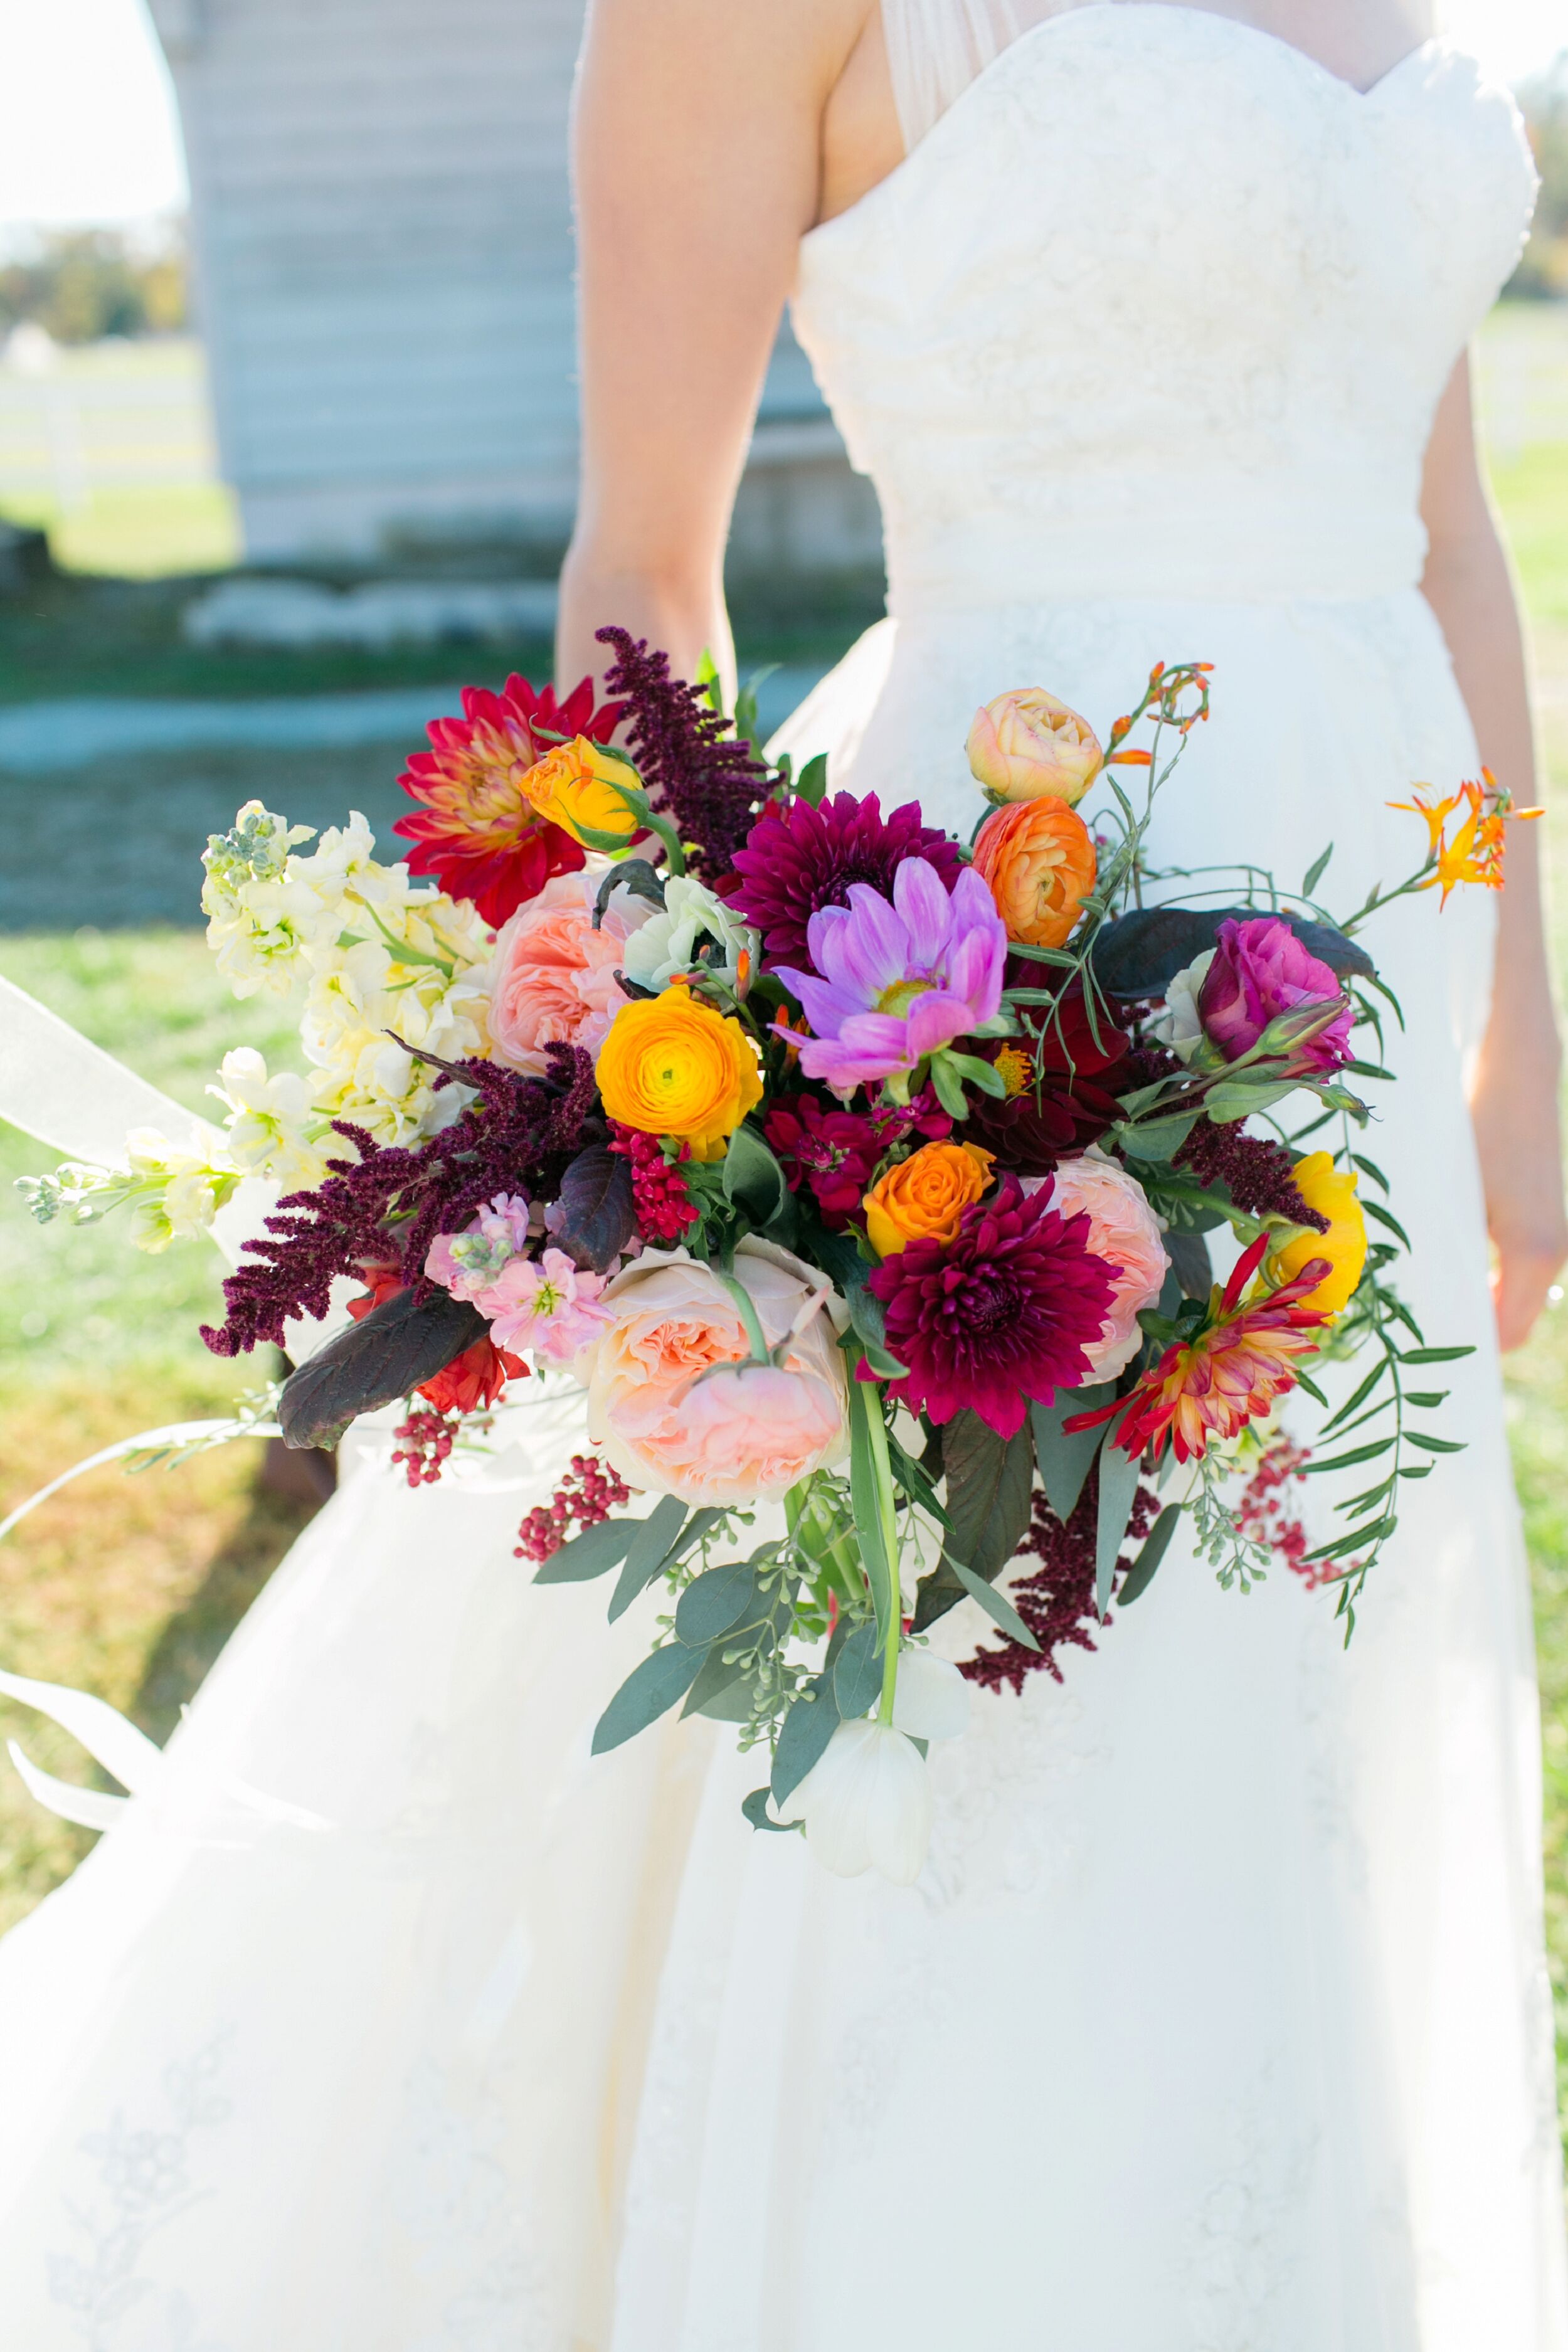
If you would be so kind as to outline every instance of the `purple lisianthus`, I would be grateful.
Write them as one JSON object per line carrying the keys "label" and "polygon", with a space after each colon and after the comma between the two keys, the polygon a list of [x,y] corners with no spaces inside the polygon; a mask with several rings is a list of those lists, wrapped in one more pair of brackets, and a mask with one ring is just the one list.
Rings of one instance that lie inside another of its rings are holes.
{"label": "purple lisianthus", "polygon": [[1342,1008],[1323,1028],[1295,1045],[1289,1057],[1303,1070],[1330,1072],[1352,1057],[1352,1012],[1334,972],[1306,948],[1285,921],[1271,916],[1241,920],[1228,919],[1220,924],[1215,950],[1198,994],[1197,1010],[1204,1032],[1229,1062],[1237,1060],[1255,1047],[1271,1023],[1285,1014],[1315,1005],[1338,1004]]}
{"label": "purple lisianthus", "polygon": [[1091,1375],[1088,1351],[1100,1340],[1116,1289],[1116,1269],[1093,1249],[1091,1220],[1084,1211],[1065,1218],[1050,1208],[1047,1190],[1027,1198],[1010,1174],[991,1198],[965,1211],[956,1241],[914,1240],[869,1273],[868,1286],[885,1306],[888,1349],[908,1368],[907,1377],[891,1384],[891,1395],[942,1425],[968,1407],[1005,1439],[1021,1429],[1031,1399],[1049,1406],[1058,1391],[1077,1389]]}
{"label": "purple lisianthus", "polygon": [[942,832],[924,825],[918,803],[911,802],[883,817],[875,793],[860,799],[843,792],[815,807],[805,800],[767,803],[733,861],[734,875],[722,887],[728,901],[763,935],[766,966],[809,961],[809,920],[821,908],[844,903],[851,884],[861,883],[888,895],[900,863],[911,857],[923,858],[950,887],[963,866],[957,845]]}
{"label": "purple lisianthus", "polygon": [[984,1028],[999,1013],[1007,950],[1007,936],[988,888],[971,867],[961,872],[950,892],[923,857],[906,858],[893,877],[892,903],[865,884],[850,885],[847,907],[826,907],[811,917],[806,942],[815,971],[781,969],[778,977],[798,996],[816,1035],[798,1043],[802,1071],[841,1093],[913,1070],[921,1060]]}

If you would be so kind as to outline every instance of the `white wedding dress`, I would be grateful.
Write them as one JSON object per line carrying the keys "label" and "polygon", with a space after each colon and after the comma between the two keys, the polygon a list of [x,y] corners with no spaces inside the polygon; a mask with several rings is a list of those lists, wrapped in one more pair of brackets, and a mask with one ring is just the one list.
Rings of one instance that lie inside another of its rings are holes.
{"label": "white wedding dress", "polygon": [[[415,1493],[374,1463],[345,1480],[233,1640],[163,1759],[127,1758],[139,1793],[79,1873],[0,1948],[0,2343],[25,2352],[1568,2352],[1549,1996],[1541,1935],[1537,1717],[1527,1593],[1489,1314],[1481,1203],[1460,1078],[1486,1010],[1491,911],[1465,898],[1396,907],[1371,937],[1410,1024],[1389,1049],[1405,1079],[1375,1144],[1417,1248],[1406,1287],[1433,1339],[1477,1341],[1447,1412],[1470,1449],[1407,1490],[1405,1522],[1342,1654],[1329,1602],[1280,1570],[1245,1600],[1179,1549],[1094,1653],[977,1706],[970,1735],[935,1751],[936,1843],[916,1890],[828,1878],[795,1839],[753,1836],[738,1801],[763,1775],[721,1726],[686,1725],[592,1760],[593,1721],[649,1635],[638,1612],[606,1632],[604,1587],[534,1589],[510,1535],[581,1433],[573,1395],[541,1393],[510,1417],[511,1454],[472,1481]],[[1419,577],[1418,472],[1435,400],[1520,248],[1532,184],[1515,110],[1463,55],[1427,43],[1365,94],[1247,25],[1178,5],[1089,5],[1025,26],[979,0],[887,0],[910,153],[888,181],[802,243],[797,325],[888,519],[891,609],[790,727],[798,750],[829,749],[837,777],[968,831],[976,807],[961,751],[973,705],[1004,687],[1045,684],[1105,728],[1160,656],[1213,661],[1215,710],[1170,793],[1159,846],[1186,865],[1245,854],[1293,882],[1332,839],[1325,896],[1350,908],[1373,877],[1408,871],[1420,837],[1386,803],[1476,772],[1476,747]],[[942,1629],[957,1653],[984,1635],[968,1608]]]}

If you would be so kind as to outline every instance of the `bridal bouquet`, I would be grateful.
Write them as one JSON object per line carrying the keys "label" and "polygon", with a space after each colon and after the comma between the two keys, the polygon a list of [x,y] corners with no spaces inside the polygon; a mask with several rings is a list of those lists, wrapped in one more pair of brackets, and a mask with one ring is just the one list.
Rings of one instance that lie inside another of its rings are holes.
{"label": "bridal bouquet", "polygon": [[[408,859],[384,866],[361,817],[320,840],[252,803],[205,853],[211,943],[237,992],[301,988],[304,1072],[274,1074],[249,1050],[224,1061],[225,1148],[204,1155],[139,1134],[120,1170],[69,1168],[33,1187],[40,1214],[129,1204],[145,1247],[207,1224],[248,1174],[287,1188],[227,1284],[218,1353],[285,1344],[349,1276],[353,1320],[290,1374],[276,1408],[289,1444],[332,1444],[356,1415],[406,1399],[394,1460],[425,1484],[523,1378],[556,1375],[585,1388],[590,1447],[518,1536],[542,1585],[615,1575],[612,1620],[658,1588],[657,1638],[604,1712],[595,1747],[609,1749],[675,1708],[731,1721],[768,1766],[745,1811],[759,1829],[799,1827],[830,1869],[913,1880],[931,1829],[926,1744],[963,1731],[973,1685],[1014,1685],[1147,1590],[1183,1517],[1223,1582],[1248,1585],[1276,1556],[1352,1610],[1408,1481],[1457,1443],[1414,1423],[1444,1401],[1412,1383],[1466,1348],[1429,1346],[1387,1279],[1403,1238],[1378,1168],[1355,1144],[1394,1003],[1354,935],[1377,908],[1415,889],[1500,880],[1507,796],[1487,782],[1409,803],[1428,827],[1418,869],[1337,923],[1318,898],[1328,855],[1289,892],[1249,866],[1216,877],[1151,869],[1149,816],[1209,698],[1205,666],[1162,667],[1105,738],[1044,691],[1005,694],[977,715],[967,746],[979,823],[967,845],[873,797],[826,793],[825,764],[766,766],[717,700],[616,630],[610,696],[471,692],[406,771]],[[1289,1500],[1309,1475],[1365,1466],[1369,1482],[1311,1543]],[[932,1654],[928,1629],[965,1598],[992,1619],[996,1637],[960,1667]],[[1284,1435],[1277,1407],[1295,1389],[1318,1403],[1324,1453]],[[1371,1366],[1334,1411],[1312,1369],[1365,1349]]]}

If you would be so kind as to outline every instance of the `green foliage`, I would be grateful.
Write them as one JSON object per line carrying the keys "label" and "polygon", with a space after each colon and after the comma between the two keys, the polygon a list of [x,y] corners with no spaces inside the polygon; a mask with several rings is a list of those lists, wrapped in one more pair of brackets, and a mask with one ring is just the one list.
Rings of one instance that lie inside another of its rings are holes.
{"label": "green foliage", "polygon": [[0,266],[0,337],[24,320],[42,326],[58,343],[86,344],[111,337],[125,339],[179,331],[187,319],[187,268],[183,233],[174,232],[151,242],[110,227],[43,231],[27,247]]}

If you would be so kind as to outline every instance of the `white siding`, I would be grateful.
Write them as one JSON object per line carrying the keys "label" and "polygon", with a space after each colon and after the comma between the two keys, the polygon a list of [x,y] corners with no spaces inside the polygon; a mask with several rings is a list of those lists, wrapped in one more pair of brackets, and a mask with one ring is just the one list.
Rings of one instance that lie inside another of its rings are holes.
{"label": "white siding", "polygon": [[[517,529],[549,541],[570,524],[575,470],[572,239],[566,168],[566,115],[584,0],[153,0],[179,89],[191,172],[199,297],[210,352],[223,469],[239,494],[249,553],[263,560],[332,551],[366,554],[398,527]],[[821,413],[807,371],[786,338],[770,383],[765,415]]]}

